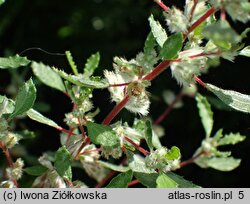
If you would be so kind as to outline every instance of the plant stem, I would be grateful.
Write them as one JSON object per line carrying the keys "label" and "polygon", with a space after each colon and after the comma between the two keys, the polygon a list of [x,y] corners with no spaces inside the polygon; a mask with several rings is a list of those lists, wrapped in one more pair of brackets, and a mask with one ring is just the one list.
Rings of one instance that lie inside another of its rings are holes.
{"label": "plant stem", "polygon": [[108,86],[113,87],[117,87],[126,86],[134,82],[126,82],[128,83],[115,84],[111,84]]}
{"label": "plant stem", "polygon": [[165,118],[172,110],[173,109],[175,104],[185,95],[183,94],[182,92],[178,94],[175,99],[165,110],[156,120],[154,123],[156,125],[160,124]]}
{"label": "plant stem", "polygon": [[128,187],[132,186],[136,184],[140,183],[140,181],[136,179],[136,180],[131,181],[128,185]]}
{"label": "plant stem", "polygon": [[76,136],[76,134],[71,131],[65,129],[61,127],[57,127],[55,128],[59,131],[64,132],[70,135]]}
{"label": "plant stem", "polygon": [[194,80],[202,86],[207,89],[206,85],[201,79],[196,76],[194,76]]}
{"label": "plant stem", "polygon": [[194,12],[196,8],[198,1],[199,0],[193,0],[194,2],[194,4],[191,11],[189,21],[191,22],[193,18]]}
{"label": "plant stem", "polygon": [[180,167],[183,167],[194,162],[194,160],[198,158],[199,157],[205,153],[203,151],[198,154],[187,160],[180,163]]}
{"label": "plant stem", "polygon": [[184,39],[186,39],[189,34],[197,27],[202,23],[209,17],[217,11],[212,7],[213,8],[211,8],[202,16],[195,22],[194,23],[188,30],[186,34],[184,35]]}
{"label": "plant stem", "polygon": [[114,118],[122,109],[127,103],[129,100],[130,99],[128,95],[126,95],[122,101],[115,106],[113,110],[109,113],[103,121],[102,124],[107,125],[111,124],[110,123]]}
{"label": "plant stem", "polygon": [[160,0],[153,0],[165,11],[167,11],[169,8]]}
{"label": "plant stem", "polygon": [[139,151],[143,154],[145,155],[143,156],[146,156],[150,154],[150,152],[141,147],[135,143],[129,138],[128,137],[124,137],[125,140],[131,144]]}

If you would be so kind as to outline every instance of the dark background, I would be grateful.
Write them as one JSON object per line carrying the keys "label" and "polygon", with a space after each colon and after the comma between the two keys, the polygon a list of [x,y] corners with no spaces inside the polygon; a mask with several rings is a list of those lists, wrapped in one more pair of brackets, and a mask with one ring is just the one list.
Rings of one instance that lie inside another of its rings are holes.
{"label": "dark background", "polygon": [[[144,41],[149,31],[148,16],[152,13],[164,24],[160,9],[152,0],[62,0],[8,0],[0,7],[0,56],[7,56],[13,54],[20,53],[24,50],[31,47],[38,47],[50,52],[63,53],[67,50],[71,51],[80,70],[84,66],[86,59],[92,54],[99,51],[101,55],[100,69],[96,74],[101,74],[103,69],[112,69],[112,58],[117,55],[129,59],[135,56],[143,47]],[[204,187],[249,187],[249,169],[250,163],[249,158],[250,138],[250,115],[238,112],[217,110],[213,107],[215,124],[213,134],[220,128],[224,128],[224,133],[239,132],[247,136],[247,140],[231,148],[236,158],[242,158],[242,166],[231,172],[221,172],[211,169],[202,169],[195,165],[187,166],[177,172],[195,183]],[[199,118],[195,100],[191,98],[184,98],[184,107],[173,111],[162,123],[166,133],[162,141],[168,147],[175,145],[181,149],[183,160],[190,158],[198,147],[205,134]],[[220,66],[210,70],[208,74],[200,77],[205,81],[227,89],[232,89],[246,94],[250,94],[250,85],[249,81],[250,71],[247,58],[238,57],[234,63],[223,60]],[[25,121],[22,127],[27,127],[37,132],[39,138],[26,143],[29,154],[40,156],[45,150],[57,150],[60,145],[59,141],[58,132],[51,128],[34,122]],[[50,107],[44,114],[65,127],[62,119],[71,109],[70,101],[61,93],[39,84],[36,80],[38,89],[38,101],[49,103]],[[158,96],[159,100],[152,100],[150,111],[153,119],[157,118],[166,107],[161,97],[162,91],[166,89],[173,89],[177,94],[180,90],[169,70],[153,81],[150,91],[153,95]],[[46,64],[55,66],[70,71],[65,56],[52,55],[36,50],[30,50],[22,54],[32,60],[42,61]],[[30,68],[24,68],[16,73],[11,73],[5,70],[0,72],[0,94],[6,94],[10,96],[16,92],[7,91],[11,82],[11,77],[15,76],[14,84],[22,83],[19,74],[25,74],[27,80],[31,75]],[[96,117],[97,122],[101,122],[115,104],[110,104],[109,92],[105,91],[94,91],[94,103],[101,109],[101,113]],[[117,119],[121,118],[132,123],[134,115],[123,109]],[[243,24],[232,22],[239,33],[245,29]],[[183,1],[174,1],[177,6],[181,8]],[[200,87],[200,92],[205,95],[209,94]],[[76,175],[83,178],[81,172],[77,171]]]}

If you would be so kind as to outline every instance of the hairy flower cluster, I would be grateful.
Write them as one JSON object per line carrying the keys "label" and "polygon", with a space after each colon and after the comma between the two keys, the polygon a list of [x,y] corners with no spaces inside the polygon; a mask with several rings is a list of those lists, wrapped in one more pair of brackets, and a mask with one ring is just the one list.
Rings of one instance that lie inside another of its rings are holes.
{"label": "hairy flower cluster", "polygon": [[10,167],[6,169],[6,172],[9,179],[17,180],[21,178],[22,177],[22,173],[24,164],[23,160],[20,158],[19,157],[13,165],[13,167]]}
{"label": "hairy flower cluster", "polygon": [[6,131],[2,132],[0,132],[0,138],[1,142],[3,142],[8,149],[9,147],[9,149],[14,147],[17,143],[18,145],[18,142],[20,139],[21,138],[20,135],[17,134],[12,132]]}
{"label": "hairy flower cluster", "polygon": [[191,24],[193,23],[201,17],[206,11],[208,7],[205,2],[205,0],[197,0],[196,6],[194,10],[193,11],[194,3],[196,1],[192,0],[186,0],[186,3],[184,13],[187,18],[191,20],[190,22]]}

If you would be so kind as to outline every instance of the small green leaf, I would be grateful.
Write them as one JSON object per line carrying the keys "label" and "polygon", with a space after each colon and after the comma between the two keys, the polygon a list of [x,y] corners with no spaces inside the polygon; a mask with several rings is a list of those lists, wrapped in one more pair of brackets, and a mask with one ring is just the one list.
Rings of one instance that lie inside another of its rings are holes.
{"label": "small green leaf", "polygon": [[250,46],[248,46],[246,47],[239,52],[239,55],[246,56],[246,57],[250,57]]}
{"label": "small green leaf", "polygon": [[47,167],[41,165],[37,165],[37,166],[28,167],[24,169],[25,172],[30,175],[35,176],[39,176],[46,172],[48,169],[49,168],[45,168]]}
{"label": "small green leaf", "polygon": [[29,61],[26,57],[21,57],[18,55],[14,56],[11,56],[7,58],[0,58],[0,69],[14,68],[18,68],[19,67],[28,65],[30,63],[30,59]]}
{"label": "small green leaf", "polygon": [[40,123],[45,124],[52,127],[56,128],[60,128],[60,126],[55,123],[55,122],[48,118],[44,116],[35,110],[33,109],[29,109],[29,111],[27,111],[27,116],[33,120],[34,120]]}
{"label": "small green leaf", "polygon": [[156,188],[157,184],[156,183],[156,179],[158,178],[159,174],[157,173],[146,173],[134,172],[134,176],[140,181],[140,183],[149,188]]}
{"label": "small green leaf", "polygon": [[165,156],[167,160],[172,160],[179,159],[181,155],[180,153],[180,149],[178,147],[174,146],[169,150],[168,150],[167,154]]}
{"label": "small green leaf", "polygon": [[119,166],[114,164],[102,161],[98,160],[100,161],[97,161],[97,163],[104,167],[105,167],[114,171],[121,172],[127,172],[130,168],[126,166],[119,165]]}
{"label": "small green leaf", "polygon": [[248,33],[250,32],[250,28],[246,28],[241,34],[241,37],[242,39],[247,38]]}
{"label": "small green leaf", "polygon": [[0,0],[0,5],[4,3],[6,1],[4,0]]}
{"label": "small green leaf", "polygon": [[222,171],[231,171],[238,167],[239,166],[241,161],[240,159],[236,159],[232,157],[214,157],[210,159],[208,159],[207,163],[208,167],[214,168],[214,169]]}
{"label": "small green leaf", "polygon": [[149,55],[153,52],[151,51],[154,50],[155,45],[156,47],[156,42],[154,37],[152,33],[153,32],[150,32],[147,37],[144,45],[144,53],[145,55]]}
{"label": "small green leaf", "polygon": [[173,35],[172,35],[167,39],[162,48],[160,52],[160,57],[161,55],[162,60],[167,60],[176,58],[178,56],[178,52],[181,50],[182,46],[183,37],[181,33],[177,33]]}
{"label": "small green leaf", "polygon": [[247,113],[250,113],[250,96],[235,91],[229,90],[225,90],[217,87],[211,84],[206,84],[206,87],[212,92],[221,100],[226,104],[236,110]]}
{"label": "small green leaf", "polygon": [[10,114],[14,111],[15,107],[15,105],[14,101],[11,101],[13,100],[7,98],[6,96],[1,96],[0,94],[0,117],[4,114]]}
{"label": "small green leaf", "polygon": [[92,88],[101,89],[108,88],[109,86],[109,84],[107,80],[106,79],[94,80],[93,80],[88,77],[86,77],[80,74],[78,76],[70,75],[61,70],[55,69],[54,67],[54,71],[60,75],[63,78],[76,85],[81,86]]}
{"label": "small green leaf", "polygon": [[213,126],[213,113],[211,109],[211,105],[209,103],[206,98],[199,94],[198,93],[196,97],[197,105],[197,106],[199,110],[199,114],[201,118],[202,123],[206,133],[206,137],[208,137],[212,134],[211,133]]}
{"label": "small green leaf", "polygon": [[116,147],[120,145],[120,140],[119,138],[113,130],[108,126],[103,125],[94,123],[92,122],[87,122],[86,127],[87,125],[88,135],[93,143],[95,144],[99,144],[108,147]]}
{"label": "small green leaf", "polygon": [[13,112],[10,116],[10,118],[13,118],[24,113],[30,109],[33,105],[35,101],[36,97],[36,89],[33,83],[32,79],[30,79],[19,89],[15,102],[15,108]]}
{"label": "small green leaf", "polygon": [[133,172],[131,170],[123,173],[121,173],[112,179],[108,185],[107,184],[106,188],[127,188],[129,183],[131,182],[133,176]]}
{"label": "small green leaf", "polygon": [[193,183],[192,182],[185,179],[183,177],[176,174],[172,172],[168,172],[167,174],[166,172],[166,175],[177,183],[179,188],[198,188],[201,187]]}
{"label": "small green leaf", "polygon": [[70,51],[66,51],[65,53],[70,66],[71,67],[74,74],[77,75],[78,75],[77,67],[74,61]]}
{"label": "small green leaf", "polygon": [[92,76],[96,68],[98,68],[99,63],[100,59],[100,55],[98,51],[97,53],[92,55],[87,59],[87,63],[85,65],[84,69],[84,73],[83,75],[87,77],[88,77]]}
{"label": "small green leaf", "polygon": [[164,30],[159,22],[155,20],[153,15],[151,15],[148,20],[149,20],[150,28],[151,26],[151,31],[153,35],[160,47],[162,47],[165,42],[168,38],[168,37],[165,30]]}
{"label": "small green leaf", "polygon": [[245,140],[246,137],[241,135],[239,134],[241,133],[231,133],[227,135],[226,135],[222,138],[217,141],[217,143],[219,146],[224,145],[234,145]]}
{"label": "small green leaf", "polygon": [[145,123],[146,127],[145,134],[145,139],[149,148],[151,149],[149,150],[153,150],[153,148],[154,148],[152,139],[153,139],[152,125],[150,121],[148,119]]}
{"label": "small green leaf", "polygon": [[156,180],[157,188],[177,188],[178,186],[178,184],[173,180],[165,174],[161,173]]}
{"label": "small green leaf", "polygon": [[57,172],[60,176],[69,180],[72,180],[72,176],[71,163],[72,160],[71,155],[64,145],[63,147],[59,148],[55,155],[55,165],[54,163]]}
{"label": "small green leaf", "polygon": [[207,39],[212,40],[214,44],[221,48],[228,50],[231,49],[232,46],[235,45],[241,41],[241,36],[236,33],[231,27],[229,23],[225,20],[220,20],[215,23],[205,27],[203,30],[203,34]]}
{"label": "small green leaf", "polygon": [[45,65],[42,63],[32,62],[31,66],[34,74],[46,85],[59,90],[60,91],[64,92],[65,91],[65,87],[61,78],[58,74],[53,71],[50,67]]}

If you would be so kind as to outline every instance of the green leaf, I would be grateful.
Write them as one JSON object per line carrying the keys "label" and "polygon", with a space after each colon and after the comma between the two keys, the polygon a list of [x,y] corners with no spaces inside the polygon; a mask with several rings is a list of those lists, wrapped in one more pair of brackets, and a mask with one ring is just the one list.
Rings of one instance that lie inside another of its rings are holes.
{"label": "green leaf", "polygon": [[239,52],[239,55],[246,56],[246,57],[250,57],[250,46],[248,46],[246,47]]}
{"label": "green leaf", "polygon": [[81,86],[92,88],[101,89],[108,88],[109,86],[109,84],[107,80],[106,79],[96,80],[92,80],[88,77],[86,77],[82,75],[79,74],[78,76],[70,75],[61,70],[55,69],[54,67],[54,71],[60,75],[63,78],[67,80],[76,85]]}
{"label": "green leaf", "polygon": [[28,65],[30,63],[30,59],[29,61],[26,57],[21,57],[18,55],[14,56],[11,56],[7,58],[0,58],[0,69],[14,68],[18,68],[19,67]]}
{"label": "green leaf", "polygon": [[250,32],[250,28],[246,28],[241,34],[241,37],[242,39],[247,38],[248,33]]}
{"label": "green leaf", "polygon": [[71,155],[68,150],[67,150],[65,146],[61,146],[63,147],[59,148],[55,155],[55,165],[54,163],[57,172],[60,176],[69,180],[72,180],[72,176],[71,163],[72,160]]}
{"label": "green leaf", "polygon": [[208,26],[203,29],[203,34],[207,39],[212,40],[214,44],[221,48],[228,50],[231,49],[232,46],[235,45],[241,41],[241,36],[236,33],[231,27],[229,23],[225,20],[220,20],[215,23]]}
{"label": "green leaf", "polygon": [[221,100],[226,104],[232,108],[239,111],[247,113],[250,113],[250,96],[231,90],[225,90],[217,87],[211,84],[206,84],[206,87],[212,92]]}
{"label": "green leaf", "polygon": [[130,169],[130,171],[122,173],[121,173],[112,179],[108,185],[107,184],[106,188],[127,188],[129,183],[131,182],[133,175],[133,173]]}
{"label": "green leaf", "polygon": [[149,150],[153,150],[153,148],[154,148],[152,139],[153,139],[152,125],[150,121],[148,119],[145,123],[146,127],[145,134],[145,139],[149,148],[151,149]]}
{"label": "green leaf", "polygon": [[28,109],[30,110],[26,112],[27,116],[33,120],[34,120],[40,123],[45,124],[52,127],[56,128],[60,128],[60,126],[50,119],[44,116],[40,113],[33,109]]}
{"label": "green leaf", "polygon": [[15,107],[15,105],[14,101],[11,101],[13,100],[7,98],[6,96],[1,96],[0,94],[0,118],[1,116],[1,115],[6,114],[10,114],[14,111]]}
{"label": "green leaf", "polygon": [[217,141],[218,146],[225,145],[234,145],[245,140],[246,137],[241,135],[239,134],[241,133],[231,133],[229,134],[224,136],[224,137]]}
{"label": "green leaf", "polygon": [[156,188],[157,184],[156,183],[156,179],[158,178],[159,174],[157,173],[146,173],[134,172],[134,174],[135,178],[139,180],[140,182],[140,183],[149,188]]}
{"label": "green leaf", "polygon": [[10,116],[10,118],[13,118],[24,113],[30,109],[33,105],[35,101],[36,97],[36,89],[33,83],[32,78],[25,83],[24,84],[19,90],[15,101],[15,108],[13,112]]}
{"label": "green leaf", "polygon": [[173,35],[172,35],[167,39],[162,48],[160,52],[160,57],[161,55],[162,60],[167,60],[176,58],[178,56],[178,52],[181,50],[182,46],[183,37],[181,33],[177,33]]}
{"label": "green leaf", "polygon": [[174,146],[169,150],[168,150],[166,155],[165,156],[167,160],[172,160],[179,159],[181,155],[180,153],[180,149],[178,147]]}
{"label": "green leaf", "polygon": [[168,37],[165,30],[164,30],[159,22],[155,20],[153,15],[151,15],[148,20],[149,20],[150,28],[151,26],[151,31],[153,35],[160,47],[162,47],[165,42],[168,38]]}
{"label": "green leaf", "polygon": [[161,173],[156,180],[157,188],[174,188],[178,187],[178,184],[173,180],[165,174]]}
{"label": "green leaf", "polygon": [[126,166],[119,165],[119,166],[114,164],[102,161],[98,160],[100,161],[97,161],[97,163],[104,167],[105,167],[114,171],[123,172],[127,172],[130,168]]}
{"label": "green leaf", "polygon": [[65,87],[61,78],[61,77],[48,66],[47,66],[42,63],[32,62],[31,66],[34,74],[46,85],[59,90],[60,91],[64,92],[65,91]]}
{"label": "green leaf", "polygon": [[152,51],[156,45],[156,42],[154,37],[152,33],[153,32],[150,32],[147,37],[144,45],[144,53],[145,55],[149,55],[153,52]]}
{"label": "green leaf", "polygon": [[65,53],[70,66],[71,67],[74,74],[77,75],[78,75],[77,67],[74,61],[70,51],[66,51]]}
{"label": "green leaf", "polygon": [[167,174],[166,172],[166,175],[177,183],[179,188],[198,188],[201,187],[197,185],[192,183],[192,182],[185,179],[183,177],[176,174],[172,172],[168,172]]}
{"label": "green leaf", "polygon": [[87,125],[88,135],[93,143],[95,144],[99,144],[108,147],[116,147],[120,145],[120,140],[119,138],[113,130],[108,126],[103,125],[94,123],[92,122],[87,122],[86,127]]}
{"label": "green leaf", "polygon": [[213,113],[211,109],[211,106],[206,98],[199,94],[196,95],[197,106],[199,110],[199,114],[201,118],[202,123],[206,133],[206,137],[208,137],[212,134],[211,133],[213,126]]}
{"label": "green leaf", "polygon": [[96,68],[98,68],[99,63],[100,59],[100,55],[98,51],[97,53],[96,53],[92,55],[87,59],[87,63],[85,65],[84,69],[84,73],[83,75],[87,77],[88,77],[92,76]]}
{"label": "green leaf", "polygon": [[231,171],[238,167],[239,166],[241,161],[240,159],[236,159],[232,157],[214,157],[210,159],[208,159],[207,164],[207,166],[213,168],[217,170],[224,171]]}
{"label": "green leaf", "polygon": [[6,1],[4,0],[0,0],[0,5],[4,3]]}
{"label": "green leaf", "polygon": [[37,166],[28,167],[24,169],[25,172],[30,175],[35,176],[39,176],[46,172],[48,169],[49,168],[45,168],[47,167],[41,165],[37,165]]}

